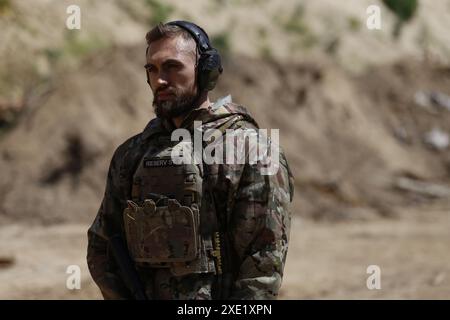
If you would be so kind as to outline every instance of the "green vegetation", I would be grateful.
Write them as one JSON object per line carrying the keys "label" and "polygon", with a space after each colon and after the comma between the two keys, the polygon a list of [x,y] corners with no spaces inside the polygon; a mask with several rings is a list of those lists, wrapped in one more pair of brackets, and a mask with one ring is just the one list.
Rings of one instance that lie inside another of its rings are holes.
{"label": "green vegetation", "polygon": [[361,28],[361,22],[357,17],[351,16],[349,17],[348,18],[348,26],[350,30],[355,32],[360,30]]}
{"label": "green vegetation", "polygon": [[108,47],[108,43],[105,39],[93,34],[89,34],[83,37],[80,31],[71,30],[67,30],[64,36],[64,41],[61,46],[55,47],[50,47],[43,49],[41,53],[45,56],[51,69],[56,69],[60,67],[59,64],[65,65],[61,68],[72,68],[78,66],[88,56],[98,51]]}
{"label": "green vegetation", "polygon": [[283,27],[287,32],[299,34],[305,34],[309,32],[309,30],[305,23],[304,23],[303,19],[305,11],[304,7],[302,4],[298,4],[295,8],[294,10],[287,20],[283,21],[282,24]]}
{"label": "green vegetation", "polygon": [[274,57],[271,48],[266,44],[264,44],[259,47],[259,53],[261,58],[265,60],[270,61],[274,59]]}
{"label": "green vegetation", "polygon": [[401,30],[404,24],[412,19],[417,11],[418,5],[418,0],[382,0],[385,5],[395,14],[397,18],[397,22],[394,28],[393,35],[396,39],[400,36]]}
{"label": "green vegetation", "polygon": [[418,5],[418,1],[416,0],[383,0],[383,2],[390,10],[394,12],[397,17],[401,20],[405,22],[410,20],[413,17],[417,10]]}
{"label": "green vegetation", "polygon": [[217,49],[222,56],[226,56],[231,52],[231,48],[230,37],[229,33],[225,31],[216,34],[211,37],[211,42],[213,46]]}
{"label": "green vegetation", "polygon": [[61,49],[51,48],[47,48],[43,50],[43,54],[45,55],[51,66],[52,65],[53,65],[59,61],[63,54],[62,50]]}
{"label": "green vegetation", "polygon": [[268,34],[266,28],[264,27],[259,27],[257,30],[258,38],[258,42],[259,46],[258,47],[259,55],[262,59],[270,61],[274,58],[271,47],[270,46],[270,42],[268,38]]}
{"label": "green vegetation", "polygon": [[330,40],[326,42],[324,50],[326,53],[332,56],[336,55],[336,54],[338,51],[340,44],[340,40],[339,36],[335,36],[330,39]]}
{"label": "green vegetation", "polygon": [[8,11],[11,7],[11,1],[9,0],[0,0],[0,15]]}
{"label": "green vegetation", "polygon": [[77,58],[81,58],[86,56],[93,52],[105,47],[106,45],[105,41],[101,38],[93,34],[88,35],[87,37],[83,38],[79,32],[72,30],[68,30],[65,35],[64,53],[71,57]]}
{"label": "green vegetation", "polygon": [[263,27],[259,27],[257,30],[258,35],[261,41],[266,41],[267,39],[267,32],[266,28]]}
{"label": "green vegetation", "polygon": [[302,4],[297,4],[293,11],[287,18],[283,18],[277,15],[274,19],[281,27],[285,32],[290,34],[296,37],[295,41],[296,43],[291,47],[296,48],[310,48],[314,46],[318,43],[318,38],[310,29],[307,25],[304,20],[305,12],[306,10]]}
{"label": "green vegetation", "polygon": [[167,21],[169,17],[174,11],[174,7],[168,4],[163,3],[157,0],[145,0],[145,4],[149,7],[151,11],[150,24],[152,25],[156,25],[161,22],[163,23]]}

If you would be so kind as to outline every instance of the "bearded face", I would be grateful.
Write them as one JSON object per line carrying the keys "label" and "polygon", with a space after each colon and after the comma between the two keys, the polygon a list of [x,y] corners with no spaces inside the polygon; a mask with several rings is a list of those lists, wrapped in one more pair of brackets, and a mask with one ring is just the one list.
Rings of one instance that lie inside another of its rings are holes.
{"label": "bearded face", "polygon": [[148,48],[146,69],[149,83],[154,95],[153,106],[155,113],[158,117],[170,119],[178,117],[194,109],[197,96],[196,71],[196,46],[195,41],[191,42],[185,40],[180,37],[163,38],[151,43]]}
{"label": "bearded face", "polygon": [[181,89],[183,88],[161,88],[156,91],[153,101],[153,105],[154,111],[157,117],[169,119],[175,118],[187,113],[195,108],[194,102],[195,102],[197,94],[197,90],[193,88],[186,90]]}

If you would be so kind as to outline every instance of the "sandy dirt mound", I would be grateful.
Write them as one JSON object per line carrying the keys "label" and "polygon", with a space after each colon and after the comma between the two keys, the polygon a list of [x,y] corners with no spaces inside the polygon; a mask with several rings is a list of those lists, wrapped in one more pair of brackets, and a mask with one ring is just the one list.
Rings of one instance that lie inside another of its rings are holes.
{"label": "sandy dirt mound", "polygon": [[[395,215],[395,207],[414,204],[417,196],[413,198],[393,188],[398,178],[406,176],[421,181],[449,185],[449,150],[438,151],[430,150],[422,141],[426,133],[436,127],[448,130],[450,111],[443,109],[431,113],[414,102],[415,93],[421,90],[446,90],[449,79],[448,70],[442,67],[413,63],[392,65],[355,77],[325,61],[309,61],[299,64],[285,64],[234,55],[225,61],[226,72],[213,96],[218,97],[231,93],[234,100],[248,107],[263,128],[280,128],[280,142],[286,153],[296,179],[296,195],[292,210],[297,214],[318,218],[368,218]],[[45,101],[31,112],[25,114],[15,128],[2,136],[0,166],[3,173],[0,183],[1,197],[1,219],[12,221],[38,221],[42,222],[89,221],[93,219],[103,193],[107,167],[114,149],[128,137],[139,132],[153,115],[151,105],[151,94],[144,81],[141,67],[137,62],[141,60],[142,46],[134,46],[99,54],[87,60],[77,72],[61,77]],[[265,82],[257,81],[261,74],[265,74]]]}

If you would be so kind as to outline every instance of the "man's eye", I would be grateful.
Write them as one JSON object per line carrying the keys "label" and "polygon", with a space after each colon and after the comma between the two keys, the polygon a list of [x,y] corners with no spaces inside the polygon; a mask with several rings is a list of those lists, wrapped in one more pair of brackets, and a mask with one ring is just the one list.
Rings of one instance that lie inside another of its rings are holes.
{"label": "man's eye", "polygon": [[180,67],[180,65],[176,63],[170,63],[165,66],[169,69],[179,69]]}
{"label": "man's eye", "polygon": [[146,68],[149,73],[152,73],[156,71],[156,68],[154,66],[150,66]]}

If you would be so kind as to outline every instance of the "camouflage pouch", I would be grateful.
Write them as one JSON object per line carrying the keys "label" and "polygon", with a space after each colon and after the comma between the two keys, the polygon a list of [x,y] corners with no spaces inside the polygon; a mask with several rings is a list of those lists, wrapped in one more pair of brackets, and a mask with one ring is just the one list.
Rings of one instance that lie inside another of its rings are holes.
{"label": "camouflage pouch", "polygon": [[181,206],[177,200],[173,199],[168,199],[167,206],[156,206],[155,202],[150,199],[146,199],[141,206],[132,201],[128,201],[128,206],[123,213],[124,225],[129,251],[135,262],[139,262],[166,267],[165,264],[172,263],[185,263],[196,259],[199,251],[199,236],[197,228],[198,224],[198,210],[194,207]]}

